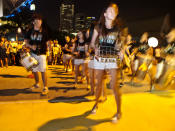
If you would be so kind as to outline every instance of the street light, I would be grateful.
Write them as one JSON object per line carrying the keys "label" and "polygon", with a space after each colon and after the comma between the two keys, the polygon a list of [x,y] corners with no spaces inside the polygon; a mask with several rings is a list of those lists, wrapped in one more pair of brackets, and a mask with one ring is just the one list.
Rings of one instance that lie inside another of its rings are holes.
{"label": "street light", "polygon": [[148,44],[149,46],[154,48],[158,46],[158,39],[154,37],[150,37],[148,40]]}
{"label": "street light", "polygon": [[17,29],[18,34],[20,34],[22,31],[20,27]]}
{"label": "street light", "polygon": [[31,4],[30,9],[31,11],[35,11],[35,4]]}
{"label": "street light", "polygon": [[18,35],[21,34],[22,31],[20,27],[18,27],[16,35],[16,41],[18,41]]}

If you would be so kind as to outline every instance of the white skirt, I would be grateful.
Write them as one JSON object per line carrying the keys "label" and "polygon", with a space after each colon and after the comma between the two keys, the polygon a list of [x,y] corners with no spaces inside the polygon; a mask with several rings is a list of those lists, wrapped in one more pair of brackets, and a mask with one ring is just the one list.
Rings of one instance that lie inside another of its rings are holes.
{"label": "white skirt", "polygon": [[89,60],[88,66],[90,69],[94,69],[94,60]]}
{"label": "white skirt", "polygon": [[83,59],[74,59],[74,64],[77,65],[84,64],[85,60]]}

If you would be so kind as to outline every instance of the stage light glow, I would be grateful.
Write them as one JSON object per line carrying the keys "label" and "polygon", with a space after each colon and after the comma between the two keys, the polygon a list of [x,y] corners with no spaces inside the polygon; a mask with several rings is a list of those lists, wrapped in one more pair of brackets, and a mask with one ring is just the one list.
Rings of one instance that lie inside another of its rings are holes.
{"label": "stage light glow", "polygon": [[150,37],[148,40],[148,45],[151,47],[157,47],[158,45],[158,39],[154,37]]}

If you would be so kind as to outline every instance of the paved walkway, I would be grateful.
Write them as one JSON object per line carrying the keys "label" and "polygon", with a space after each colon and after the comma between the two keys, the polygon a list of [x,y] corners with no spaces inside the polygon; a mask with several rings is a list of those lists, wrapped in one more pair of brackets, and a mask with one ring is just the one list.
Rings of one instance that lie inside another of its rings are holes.
{"label": "paved walkway", "polygon": [[115,102],[111,89],[107,89],[108,98],[105,102],[100,104],[97,113],[93,115],[89,113],[93,106],[95,97],[87,95],[88,91],[85,84],[80,85],[79,89],[75,88],[74,89],[73,76],[62,71],[62,66],[53,66],[49,67],[48,78],[50,91],[48,97],[44,97],[40,96],[40,89],[33,92],[26,92],[25,88],[33,84],[33,80],[26,77],[28,74],[23,67],[10,67],[7,69],[0,69],[0,131],[175,131],[174,121],[175,121],[175,90],[160,90],[148,92],[149,88],[148,77],[143,81],[135,82],[132,87],[128,77],[125,78],[125,83],[121,90],[123,94],[122,97],[122,119],[116,124],[111,123],[111,118],[114,114],[116,110]]}
{"label": "paved walkway", "polygon": [[93,97],[88,97],[84,101],[80,100],[72,101],[59,101],[52,103],[47,100],[35,100],[11,102],[0,102],[0,116],[0,127],[1,131],[174,131],[175,129],[174,123],[175,119],[175,91],[156,91],[151,93],[140,93],[124,94],[122,97],[122,112],[123,114],[121,120],[115,124],[111,123],[111,118],[115,110],[116,110],[113,96],[109,95],[107,101],[100,104],[97,113],[93,115],[89,113],[90,109],[93,107],[94,101],[91,101]]}
{"label": "paved walkway", "polygon": [[[75,88],[74,80],[74,76],[69,72],[67,73],[63,70],[63,66],[62,65],[58,65],[56,66],[49,66],[48,69],[48,83],[49,93],[47,97],[45,96],[41,96],[42,87],[42,83],[40,89],[35,90],[32,92],[27,91],[26,89],[30,87],[34,84],[34,80],[30,78],[27,78],[27,76],[32,73],[31,72],[27,72],[24,67],[18,66],[10,66],[7,68],[0,68],[0,101],[9,101],[24,100],[28,100],[49,99],[66,99],[78,97],[78,98],[86,96],[90,91],[87,87],[86,82],[83,84],[79,84],[78,88]],[[149,90],[149,81],[150,80],[146,79],[143,81],[134,82],[134,85],[131,85],[130,79],[126,76],[124,76],[124,85],[122,89],[121,89],[123,93],[129,93],[144,92]],[[107,94],[111,94],[112,93],[111,89],[107,89]]]}

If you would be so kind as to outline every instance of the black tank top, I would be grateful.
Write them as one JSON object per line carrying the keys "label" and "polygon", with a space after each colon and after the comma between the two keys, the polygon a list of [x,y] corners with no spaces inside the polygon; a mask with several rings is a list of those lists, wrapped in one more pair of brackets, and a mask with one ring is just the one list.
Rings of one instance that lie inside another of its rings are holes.
{"label": "black tank top", "polygon": [[78,59],[85,59],[86,58],[85,47],[86,42],[85,41],[83,42],[82,43],[77,41],[76,44],[76,49],[75,50],[80,53],[75,57]]}
{"label": "black tank top", "polygon": [[102,35],[99,36],[99,44],[100,56],[109,56],[109,58],[112,54],[112,56],[117,55],[120,50],[120,46],[117,46],[116,48],[116,44],[120,45],[119,44],[119,30],[115,28],[111,28],[113,29],[106,29],[108,33],[104,36]]}

